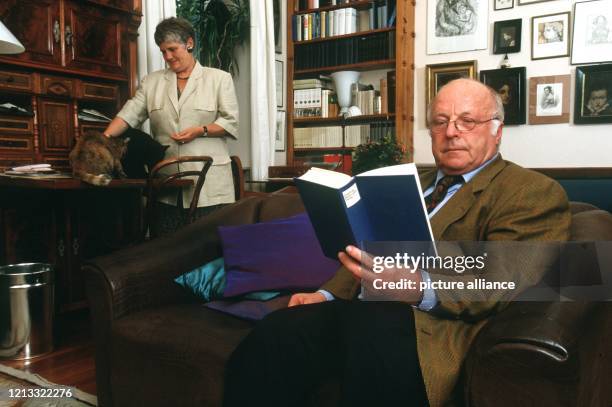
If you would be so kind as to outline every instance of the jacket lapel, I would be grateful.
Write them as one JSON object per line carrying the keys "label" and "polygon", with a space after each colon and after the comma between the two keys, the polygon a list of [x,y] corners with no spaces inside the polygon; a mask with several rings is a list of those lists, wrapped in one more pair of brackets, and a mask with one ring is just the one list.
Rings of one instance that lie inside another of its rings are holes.
{"label": "jacket lapel", "polygon": [[185,103],[185,102],[198,86],[197,86],[202,76],[203,69],[199,62],[196,61],[194,68],[186,85],[178,102],[178,110],[180,111]]}
{"label": "jacket lapel", "polygon": [[171,69],[167,69],[164,75],[166,82],[166,93],[174,109],[177,116],[179,112],[179,104],[177,92],[177,82],[176,75]]}
{"label": "jacket lapel", "polygon": [[[463,217],[466,213],[473,205],[476,199],[476,195],[487,187],[492,180],[507,164],[502,158],[500,153],[496,159],[483,169],[469,182],[461,187],[452,197],[449,202],[436,213],[431,219],[431,224],[433,235],[436,240],[440,240],[449,226]],[[436,171],[432,171],[431,175],[428,173],[423,175],[424,181],[430,181],[424,184],[426,190],[435,180]]]}

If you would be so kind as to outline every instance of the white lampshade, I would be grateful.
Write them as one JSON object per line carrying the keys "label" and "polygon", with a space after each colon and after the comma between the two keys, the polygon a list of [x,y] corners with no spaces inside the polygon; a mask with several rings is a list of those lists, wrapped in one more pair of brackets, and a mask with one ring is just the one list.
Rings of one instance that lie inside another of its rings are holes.
{"label": "white lampshade", "polygon": [[359,81],[360,72],[356,71],[340,71],[331,74],[336,90],[337,95],[338,103],[341,108],[340,114],[343,115],[348,113],[351,102],[351,85]]}
{"label": "white lampshade", "polygon": [[16,54],[24,52],[25,48],[20,42],[8,29],[0,20],[0,54]]}

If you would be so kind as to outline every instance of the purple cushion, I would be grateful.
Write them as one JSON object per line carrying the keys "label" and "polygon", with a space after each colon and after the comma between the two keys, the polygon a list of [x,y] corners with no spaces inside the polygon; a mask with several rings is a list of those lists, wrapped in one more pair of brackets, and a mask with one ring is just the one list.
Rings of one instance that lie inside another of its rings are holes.
{"label": "purple cushion", "polygon": [[330,279],[339,267],[339,262],[325,257],[321,250],[313,228],[307,215],[303,213],[292,217],[254,224],[237,226],[219,227],[225,262],[226,282],[224,297],[231,297],[255,291],[280,290],[314,290]]}

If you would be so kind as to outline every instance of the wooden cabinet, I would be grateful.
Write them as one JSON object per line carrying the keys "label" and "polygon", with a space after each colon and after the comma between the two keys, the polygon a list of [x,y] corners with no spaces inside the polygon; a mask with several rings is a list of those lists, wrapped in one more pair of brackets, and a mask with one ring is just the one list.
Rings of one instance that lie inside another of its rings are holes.
{"label": "wooden cabinet", "polygon": [[22,43],[26,49],[24,53],[14,56],[2,56],[0,60],[9,61],[27,66],[37,65],[65,72],[95,73],[99,76],[117,79],[127,79],[129,74],[129,63],[128,30],[131,14],[113,7],[99,5],[95,2],[70,0],[9,0],[0,5],[0,19]]}
{"label": "wooden cabinet", "polygon": [[[408,160],[412,160],[413,146],[413,137],[414,17],[415,3],[411,0],[353,0],[344,2],[320,1],[321,8],[315,9],[305,9],[306,1],[290,0],[287,9],[287,161],[290,166],[309,164],[308,157],[342,156],[343,169],[347,169],[354,143],[347,143],[347,127],[370,126],[369,131],[390,128],[394,130],[397,141],[404,145],[408,154]],[[366,114],[346,119],[342,117],[294,117],[293,79],[318,79],[335,71],[362,71],[362,76],[367,76],[377,91],[380,80],[386,78],[389,86],[394,82],[394,94],[389,90],[389,106],[393,105],[394,109],[381,114]],[[303,147],[301,142],[294,144],[295,129],[315,129],[306,131],[297,130],[302,134],[312,134],[313,140],[321,139],[318,129],[328,126],[342,128],[343,143],[335,143],[336,147]],[[355,13],[356,32],[339,35],[323,34],[336,20],[332,13],[340,20],[349,14],[349,10]],[[385,16],[375,24],[377,14],[381,6],[385,7]],[[365,29],[359,26],[359,20],[369,23]],[[302,30],[299,35],[295,30]]]}

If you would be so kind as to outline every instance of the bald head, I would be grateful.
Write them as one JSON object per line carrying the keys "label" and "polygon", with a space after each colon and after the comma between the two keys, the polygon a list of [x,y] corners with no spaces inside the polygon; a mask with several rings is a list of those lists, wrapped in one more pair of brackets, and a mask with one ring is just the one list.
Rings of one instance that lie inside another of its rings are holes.
{"label": "bald head", "polygon": [[[493,116],[490,117],[497,117],[501,123],[504,121],[504,110],[502,101],[498,93],[490,87],[476,80],[467,78],[460,78],[449,82],[440,89],[428,106],[427,111],[427,123],[431,122],[432,109],[438,99],[446,93],[455,93],[468,95],[475,95],[482,96],[486,101],[482,109]],[[496,129],[491,132],[495,133]]]}

